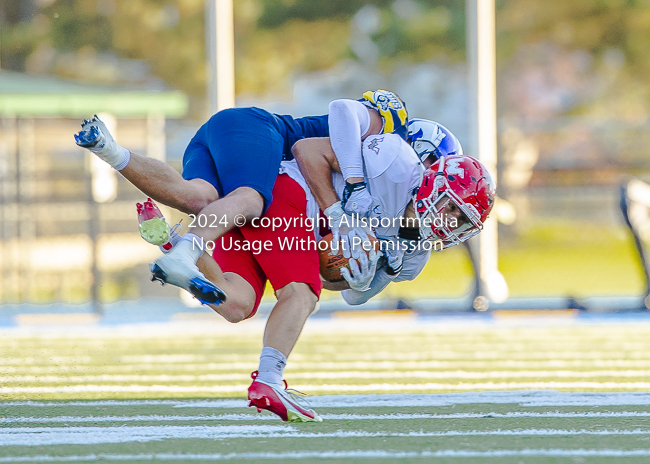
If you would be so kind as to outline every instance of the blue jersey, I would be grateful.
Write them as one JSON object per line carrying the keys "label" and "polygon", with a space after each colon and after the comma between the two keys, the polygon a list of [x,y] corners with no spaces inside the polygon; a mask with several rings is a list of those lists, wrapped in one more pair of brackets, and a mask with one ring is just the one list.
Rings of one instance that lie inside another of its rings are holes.
{"label": "blue jersey", "polygon": [[303,138],[318,137],[329,137],[328,115],[303,117],[299,118],[294,118],[289,115],[282,115],[274,114],[278,131],[284,140],[283,155],[285,160],[293,159],[291,152],[291,148],[295,142]]}
{"label": "blue jersey", "polygon": [[211,117],[197,132],[186,149],[183,159],[183,178],[188,179],[200,178],[212,184],[221,198],[240,187],[249,187],[258,191],[265,200],[265,210],[272,202],[272,190],[282,159],[292,159],[291,148],[296,141],[308,137],[329,137],[328,115],[312,117],[296,118],[286,115],[276,115],[259,108],[251,108],[233,108],[220,111]]}

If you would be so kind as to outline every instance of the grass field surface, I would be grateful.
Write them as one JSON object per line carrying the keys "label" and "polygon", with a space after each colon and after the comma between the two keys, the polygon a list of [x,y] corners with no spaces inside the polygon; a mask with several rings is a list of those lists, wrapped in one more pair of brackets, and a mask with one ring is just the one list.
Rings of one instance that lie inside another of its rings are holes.
{"label": "grass field surface", "polygon": [[[614,226],[550,220],[530,227],[516,237],[503,236],[499,248],[499,268],[507,282],[511,297],[550,296],[573,296],[579,298],[608,295],[642,295],[645,289],[642,270],[631,236],[622,224]],[[400,298],[408,300],[419,298],[446,297],[463,297],[470,291],[472,282],[472,270],[466,250],[462,247],[454,247],[441,253],[434,253],[417,280],[392,284],[382,293],[382,297]]]}
{"label": "grass field surface", "polygon": [[325,419],[321,424],[284,423],[269,413],[259,414],[246,406],[245,393],[261,347],[262,319],[232,326],[215,318],[172,323],[122,326],[80,325],[76,327],[28,326],[0,329],[0,462],[165,462],[226,461],[249,462],[434,462],[467,463],[650,462],[650,363],[650,318],[637,316],[626,318],[510,318],[418,317],[408,315],[397,317],[311,319],[284,372],[289,386],[308,393],[308,401]]}

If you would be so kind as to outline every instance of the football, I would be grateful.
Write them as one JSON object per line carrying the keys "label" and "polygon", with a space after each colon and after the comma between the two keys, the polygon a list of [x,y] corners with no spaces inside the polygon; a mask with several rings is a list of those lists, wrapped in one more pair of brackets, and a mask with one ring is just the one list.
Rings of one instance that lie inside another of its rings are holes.
{"label": "football", "polygon": [[[330,233],[321,239],[318,244],[320,267],[320,273],[322,278],[330,282],[339,282],[344,280],[339,270],[348,264],[349,259],[344,257],[343,253],[339,245],[333,252],[332,247],[332,234]],[[379,242],[375,237],[369,236],[373,248],[378,251],[380,246]],[[367,254],[371,245],[362,244]]]}

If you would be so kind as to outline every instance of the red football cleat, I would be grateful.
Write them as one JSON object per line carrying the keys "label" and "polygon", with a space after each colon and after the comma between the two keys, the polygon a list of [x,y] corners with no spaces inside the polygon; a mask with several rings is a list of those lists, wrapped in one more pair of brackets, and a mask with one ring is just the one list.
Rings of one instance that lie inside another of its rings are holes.
{"label": "red football cleat", "polygon": [[283,421],[298,422],[322,422],[322,419],[314,410],[299,403],[299,392],[287,390],[286,380],[284,390],[280,389],[273,385],[256,379],[257,375],[257,370],[250,375],[254,380],[248,390],[249,407],[255,406],[260,413],[263,408],[279,416]]}
{"label": "red football cleat", "polygon": [[148,198],[144,203],[136,203],[136,207],[138,215],[139,231],[143,239],[150,243],[159,246],[164,253],[168,252],[181,239],[179,234],[181,227],[180,221],[171,228],[167,223],[162,213],[152,199]]}

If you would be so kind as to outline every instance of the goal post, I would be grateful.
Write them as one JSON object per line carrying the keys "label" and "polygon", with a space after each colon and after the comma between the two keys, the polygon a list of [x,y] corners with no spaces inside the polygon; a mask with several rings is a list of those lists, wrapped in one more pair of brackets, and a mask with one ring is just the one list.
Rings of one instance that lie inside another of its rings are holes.
{"label": "goal post", "polygon": [[235,77],[234,54],[234,23],[233,0],[206,0],[205,28],[206,32],[207,82],[208,117],[221,110],[235,106]]}
{"label": "goal post", "polygon": [[[470,138],[469,142],[470,154],[477,157],[487,168],[496,183],[497,165],[497,122],[496,99],[496,67],[495,0],[466,0],[467,61],[469,70],[470,104],[469,112]],[[503,302],[508,296],[508,288],[504,278],[498,269],[498,236],[496,215],[494,211],[492,217],[485,222],[483,230],[477,237],[469,241],[468,246],[475,273],[474,293],[472,297],[472,308],[476,310],[487,310],[492,302]]]}

